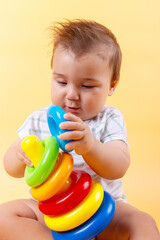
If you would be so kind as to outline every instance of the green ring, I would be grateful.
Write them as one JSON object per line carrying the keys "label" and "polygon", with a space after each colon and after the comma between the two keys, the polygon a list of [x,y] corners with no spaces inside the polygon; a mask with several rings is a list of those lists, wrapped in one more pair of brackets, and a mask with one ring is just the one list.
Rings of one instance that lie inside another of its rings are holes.
{"label": "green ring", "polygon": [[40,162],[36,168],[34,167],[26,166],[24,177],[27,184],[32,187],[36,187],[43,183],[48,177],[50,174],[56,162],[58,156],[59,150],[59,145],[55,137],[50,136],[45,138],[41,141],[45,148],[45,150],[42,158]]}

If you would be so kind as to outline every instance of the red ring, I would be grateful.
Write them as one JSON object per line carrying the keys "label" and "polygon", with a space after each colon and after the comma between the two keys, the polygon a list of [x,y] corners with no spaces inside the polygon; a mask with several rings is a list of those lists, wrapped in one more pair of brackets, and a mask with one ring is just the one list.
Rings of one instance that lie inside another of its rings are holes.
{"label": "red ring", "polygon": [[61,215],[69,211],[75,207],[86,197],[90,190],[92,181],[91,177],[88,173],[81,171],[72,171],[71,175],[70,176],[72,180],[72,182],[70,188],[66,191],[62,193],[55,195],[51,198],[45,201],[40,201],[38,204],[40,211],[46,215],[51,215],[56,216]]}

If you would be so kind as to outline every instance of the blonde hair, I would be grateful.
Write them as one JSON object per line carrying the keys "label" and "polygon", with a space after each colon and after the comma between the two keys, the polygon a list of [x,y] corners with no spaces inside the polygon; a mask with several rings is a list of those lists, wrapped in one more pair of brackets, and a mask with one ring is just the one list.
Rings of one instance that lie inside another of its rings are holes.
{"label": "blonde hair", "polygon": [[67,20],[64,22],[58,22],[54,24],[49,28],[51,35],[51,42],[53,49],[52,62],[53,60],[54,52],[58,45],[62,45],[64,48],[68,48],[72,50],[75,54],[80,55],[87,53],[92,50],[97,46],[101,44],[104,45],[109,52],[109,55],[103,57],[109,58],[109,65],[112,70],[111,87],[117,85],[120,76],[120,72],[121,62],[122,56],[120,48],[115,36],[109,29],[102,25],[94,21],[78,19],[75,20]]}

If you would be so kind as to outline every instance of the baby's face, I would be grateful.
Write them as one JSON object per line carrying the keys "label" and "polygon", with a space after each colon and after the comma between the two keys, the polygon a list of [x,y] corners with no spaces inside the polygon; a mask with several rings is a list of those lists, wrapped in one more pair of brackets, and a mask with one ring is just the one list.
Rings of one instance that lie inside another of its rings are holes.
{"label": "baby's face", "polygon": [[78,57],[70,50],[65,49],[60,46],[58,46],[55,51],[53,59],[52,76],[51,90],[51,94],[52,104],[61,106],[66,112],[69,112],[79,117],[83,120],[87,120],[96,116],[102,109],[104,105],[108,95],[112,95],[114,89],[110,88],[111,70],[106,61],[98,55],[102,53],[100,49],[91,53],[87,53],[79,57]]}

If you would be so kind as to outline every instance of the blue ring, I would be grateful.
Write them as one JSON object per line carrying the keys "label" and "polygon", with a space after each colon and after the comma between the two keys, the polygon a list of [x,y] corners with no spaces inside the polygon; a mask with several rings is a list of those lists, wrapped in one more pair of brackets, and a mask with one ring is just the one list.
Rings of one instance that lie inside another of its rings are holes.
{"label": "blue ring", "polygon": [[59,139],[59,135],[68,131],[70,131],[71,130],[64,129],[60,129],[59,127],[60,123],[68,121],[63,117],[66,113],[62,108],[57,105],[53,105],[48,109],[47,114],[47,120],[50,131],[52,136],[54,136],[59,144],[60,147],[63,151],[68,152],[73,151],[71,150],[67,151],[65,148],[65,145],[70,142],[73,140],[61,140]]}
{"label": "blue ring", "polygon": [[104,198],[102,203],[100,207],[96,213],[87,221],[83,224],[76,228],[72,230],[63,232],[57,232],[52,230],[52,235],[55,240],[72,240],[70,239],[79,240],[90,240],[95,237],[103,231],[108,225],[111,221],[114,215],[115,211],[115,201],[111,196],[111,195],[106,192],[104,192]]}

